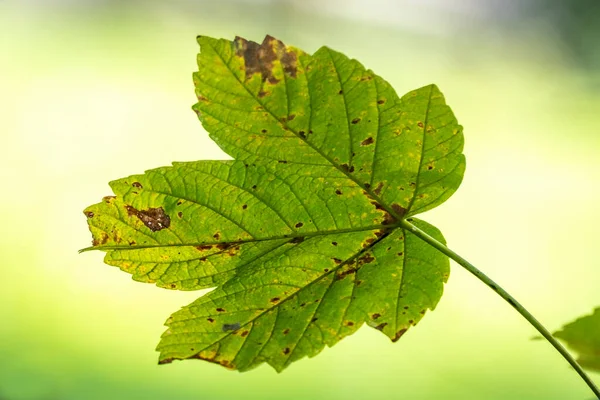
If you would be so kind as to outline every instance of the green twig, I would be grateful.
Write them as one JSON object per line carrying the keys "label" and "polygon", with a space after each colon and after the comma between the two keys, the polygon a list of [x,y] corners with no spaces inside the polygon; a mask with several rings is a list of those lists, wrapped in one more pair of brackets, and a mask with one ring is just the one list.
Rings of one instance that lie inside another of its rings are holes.
{"label": "green twig", "polygon": [[513,297],[486,275],[459,255],[417,227],[406,220],[402,220],[400,226],[409,231],[435,248],[456,262],[479,279],[506,301],[524,317],[567,361],[576,371],[600,400],[600,391],[591,379],[572,356],[542,324]]}

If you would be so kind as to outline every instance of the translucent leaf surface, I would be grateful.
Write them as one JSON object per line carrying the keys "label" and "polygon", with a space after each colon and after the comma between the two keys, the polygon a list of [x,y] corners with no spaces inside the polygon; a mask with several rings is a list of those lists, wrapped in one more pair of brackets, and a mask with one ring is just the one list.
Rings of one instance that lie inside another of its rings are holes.
{"label": "translucent leaf surface", "polygon": [[201,50],[194,79],[198,103],[193,107],[212,139],[236,160],[178,163],[112,182],[113,195],[85,210],[93,237],[93,248],[106,251],[105,262],[132,274],[134,279],[171,289],[192,290],[211,287],[217,288],[171,316],[158,348],[162,364],[177,359],[199,358],[244,371],[266,362],[279,371],[297,359],[314,355],[348,335],[366,323],[396,341],[438,303],[450,270],[447,258],[399,226],[404,217],[443,243],[442,234],[434,227],[411,216],[441,204],[459,187],[465,167],[462,130],[435,84],[418,89],[399,98],[389,84],[356,61],[324,46],[312,56],[268,36],[261,45],[238,38],[233,41],[199,37]]}
{"label": "translucent leaf surface", "polygon": [[566,325],[560,330],[552,334],[556,337],[564,341],[571,348],[579,354],[578,363],[584,368],[600,372],[600,308],[596,308],[592,314],[587,316],[581,317],[574,321]]}

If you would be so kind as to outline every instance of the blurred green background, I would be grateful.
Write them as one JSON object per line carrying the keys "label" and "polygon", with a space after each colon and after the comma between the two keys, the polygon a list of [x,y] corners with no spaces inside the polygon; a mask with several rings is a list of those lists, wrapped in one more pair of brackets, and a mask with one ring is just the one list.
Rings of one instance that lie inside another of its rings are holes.
{"label": "blurred green background", "polygon": [[600,259],[597,255],[600,216],[600,1],[476,1],[310,0],[148,1],[0,0],[0,177],[2,185],[0,200],[0,400],[33,399],[590,399],[591,392],[558,354],[545,342],[529,340],[536,333],[513,309],[456,264],[439,307],[395,344],[368,327],[316,357],[298,362],[279,375],[265,365],[244,375],[196,360],[158,367],[154,349],[169,314],[198,297],[198,293],[169,291],[131,281],[130,276],[102,263],[102,252],[76,253],[90,244],[83,209],[109,193],[107,181],[178,161],[226,157],[206,135],[190,108],[195,101],[191,73],[195,70],[196,34],[232,38],[236,35],[259,41],[268,33],[311,53],[325,44],[363,62],[389,81],[400,94],[429,83],[438,84],[465,129],[467,170],[462,187],[446,204],[422,217],[442,229],[451,247],[502,284],[552,331],[600,304]]}

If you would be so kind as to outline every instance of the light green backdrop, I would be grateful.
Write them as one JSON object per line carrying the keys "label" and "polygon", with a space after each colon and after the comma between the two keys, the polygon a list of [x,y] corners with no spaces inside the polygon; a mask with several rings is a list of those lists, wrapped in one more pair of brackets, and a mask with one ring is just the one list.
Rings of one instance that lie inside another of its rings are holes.
{"label": "light green backdrop", "polygon": [[[110,193],[107,181],[178,161],[225,158],[224,154],[209,140],[190,108],[195,101],[191,74],[195,67],[196,34],[233,38],[237,35],[260,41],[266,32],[311,53],[324,43],[359,60],[392,83],[400,94],[429,83],[438,84],[465,130],[467,170],[462,187],[445,205],[422,216],[442,230],[450,246],[498,281],[552,330],[600,305],[600,259],[597,255],[600,219],[600,73],[573,60],[550,23],[535,18],[527,29],[474,24],[469,14],[442,14],[433,6],[420,8],[419,19],[393,26],[358,16],[336,17],[315,1],[299,9],[290,2],[178,2],[180,7],[159,3],[86,5],[72,1],[70,7],[40,6],[32,2],[0,1],[0,287],[0,399],[545,399],[584,399],[592,397],[586,386],[547,343],[530,340],[535,331],[498,297],[455,264],[440,305],[396,344],[368,327],[313,359],[300,361],[279,375],[265,365],[244,375],[196,360],[158,367],[154,349],[169,314],[196,298],[198,294],[163,290],[131,281],[128,275],[103,264],[100,251],[78,255],[77,250],[90,244],[83,208]],[[444,19],[457,29],[438,29]]]}

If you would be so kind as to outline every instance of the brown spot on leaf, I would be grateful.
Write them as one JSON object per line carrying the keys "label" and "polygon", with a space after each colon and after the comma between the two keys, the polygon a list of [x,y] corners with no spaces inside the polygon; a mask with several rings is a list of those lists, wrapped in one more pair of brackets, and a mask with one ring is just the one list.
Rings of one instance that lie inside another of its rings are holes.
{"label": "brown spot on leaf", "polygon": [[338,244],[338,243],[334,241],[335,242],[331,242],[331,243],[333,246],[337,246]]}
{"label": "brown spot on leaf", "polygon": [[337,273],[334,279],[336,281],[343,279],[347,276],[355,273],[359,270],[358,269],[357,267],[352,267],[350,268],[345,270]]}
{"label": "brown spot on leaf", "polygon": [[176,284],[172,283],[171,285],[170,283],[170,288],[173,289],[174,289],[178,286]]}
{"label": "brown spot on leaf", "polygon": [[373,191],[377,196],[379,196],[384,185],[383,182],[379,182],[377,186]]}
{"label": "brown spot on leaf", "polygon": [[298,133],[300,137],[303,137],[301,138],[306,139],[306,136],[305,131],[299,131]]}
{"label": "brown spot on leaf", "polygon": [[211,323],[213,323],[215,320],[214,319],[209,317],[208,319],[207,317],[207,321]]}
{"label": "brown spot on leaf", "polygon": [[345,324],[347,326],[353,326],[354,324],[354,322],[350,321],[346,321]]}
{"label": "brown spot on leaf", "polygon": [[242,206],[242,210],[243,208],[244,210],[247,209],[248,205],[247,207],[247,204],[243,204]]}
{"label": "brown spot on leaf", "polygon": [[133,181],[132,186],[140,189],[143,188],[143,187],[140,182],[134,182]]}
{"label": "brown spot on leaf", "polygon": [[296,116],[295,114],[291,114],[287,116],[287,121],[289,121],[293,120]]}
{"label": "brown spot on leaf", "polygon": [[356,124],[360,122],[361,120],[361,118],[354,118],[351,122],[352,124]]}
{"label": "brown spot on leaf", "polygon": [[367,254],[358,260],[359,264],[361,265],[370,263],[376,259],[369,253]]}
{"label": "brown spot on leaf", "polygon": [[425,127],[424,126],[423,122],[420,121],[416,124],[421,128]]}
{"label": "brown spot on leaf", "polygon": [[386,325],[387,327],[388,323],[382,323],[378,325],[374,328],[381,331],[385,328]]}
{"label": "brown spot on leaf", "polygon": [[87,218],[93,218],[95,214],[93,213],[95,212],[89,211],[88,211],[83,214],[85,214]]}
{"label": "brown spot on leaf", "polygon": [[244,331],[239,335],[242,337],[244,337],[248,335],[249,333],[250,332],[246,330]]}
{"label": "brown spot on leaf", "polygon": [[109,204],[117,197],[115,196],[106,196],[102,199],[105,203]]}
{"label": "brown spot on leaf", "polygon": [[289,162],[286,160],[278,160],[278,162],[283,164],[287,164]]}
{"label": "brown spot on leaf", "polygon": [[298,236],[300,237],[296,237],[291,240],[290,243],[296,244],[298,243],[302,243],[305,239],[304,237]]}
{"label": "brown spot on leaf", "polygon": [[215,240],[219,240],[220,238],[220,234],[221,233],[217,232],[213,235],[213,237]]}
{"label": "brown spot on leaf", "polygon": [[205,251],[210,250],[214,247],[211,245],[199,245],[194,247],[200,251]]}
{"label": "brown spot on leaf", "polygon": [[253,189],[255,190],[257,187],[257,185],[253,185],[252,188]]}
{"label": "brown spot on leaf", "polygon": [[138,210],[128,205],[125,207],[129,215],[135,216],[147,227],[154,232],[170,227],[170,217],[166,215],[162,207],[154,208],[150,208],[146,210]]}
{"label": "brown spot on leaf", "polygon": [[381,104],[380,105],[385,103],[386,101],[385,99],[381,99],[377,101],[377,104]]}
{"label": "brown spot on leaf", "polygon": [[391,206],[394,211],[395,212],[401,217],[405,214],[407,210],[398,204],[397,203],[393,203]]}
{"label": "brown spot on leaf", "polygon": [[342,191],[338,189],[334,192],[338,195],[342,195]]}
{"label": "brown spot on leaf", "polygon": [[316,321],[319,319],[317,317],[313,317],[310,322],[311,322],[311,323]]}
{"label": "brown spot on leaf", "polygon": [[283,332],[284,335],[287,335],[290,331],[289,327],[288,329],[287,327]]}
{"label": "brown spot on leaf", "polygon": [[397,332],[392,340],[394,342],[395,342],[400,339],[400,338],[407,330],[405,327]]}
{"label": "brown spot on leaf", "polygon": [[181,211],[177,213],[178,217],[181,218],[182,218],[183,214]]}
{"label": "brown spot on leaf", "polygon": [[216,311],[219,312],[225,312],[225,309],[221,308],[216,308]]}
{"label": "brown spot on leaf", "polygon": [[286,355],[290,353],[290,349],[286,347],[286,348],[283,349],[283,354]]}
{"label": "brown spot on leaf", "polygon": [[270,300],[271,303],[276,303],[280,301],[280,298],[276,297],[272,298]]}
{"label": "brown spot on leaf", "polygon": [[374,143],[374,141],[373,137],[369,137],[367,138],[361,142],[361,146],[367,146],[373,143]]}
{"label": "brown spot on leaf", "polygon": [[276,84],[280,81],[273,76],[273,62],[279,58],[284,71],[289,76],[296,77],[297,73],[297,56],[293,51],[289,51],[282,42],[268,35],[267,35],[261,45],[260,44],[237,37],[234,42],[236,47],[236,55],[244,59],[246,79],[250,79],[255,73],[260,73],[263,81],[267,81],[272,84]]}
{"label": "brown spot on leaf", "polygon": [[374,320],[378,319],[381,315],[382,314],[377,313],[373,313],[375,314],[372,314],[371,318]]}
{"label": "brown spot on leaf", "polygon": [[303,223],[301,222],[297,222],[299,223],[295,224],[295,227],[298,228],[302,227],[303,225]]}
{"label": "brown spot on leaf", "polygon": [[341,264],[342,260],[337,258],[332,258],[332,260],[333,260],[335,264]]}

